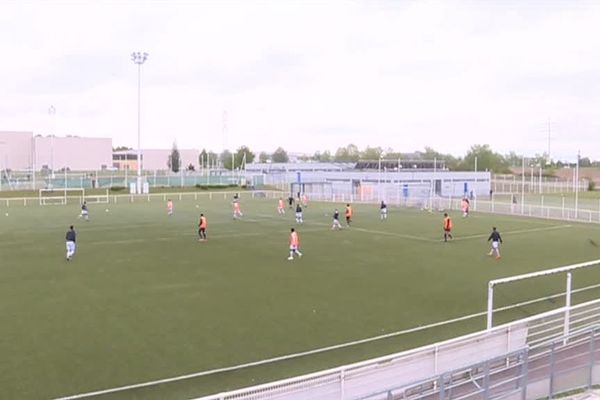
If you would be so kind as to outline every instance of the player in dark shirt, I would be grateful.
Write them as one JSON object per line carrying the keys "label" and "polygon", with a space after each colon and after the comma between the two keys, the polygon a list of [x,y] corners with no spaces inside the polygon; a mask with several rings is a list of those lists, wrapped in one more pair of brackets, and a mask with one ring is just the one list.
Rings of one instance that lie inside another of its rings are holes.
{"label": "player in dark shirt", "polygon": [[492,257],[495,253],[496,255],[496,259],[500,259],[499,244],[503,242],[500,234],[496,229],[496,227],[493,227],[492,231],[488,239],[488,242],[491,241],[492,247],[488,255]]}
{"label": "player in dark shirt", "polygon": [[291,210],[294,202],[294,197],[290,195],[288,198],[289,209],[290,208]]}
{"label": "player in dark shirt", "polygon": [[303,222],[303,212],[300,203],[297,203],[296,208],[295,216],[296,220],[296,223],[302,224]]}
{"label": "player in dark shirt", "polygon": [[73,256],[75,252],[76,244],[76,233],[73,226],[71,225],[69,230],[67,231],[66,236],[66,251],[67,249],[66,257],[67,261],[70,261]]}
{"label": "player in dark shirt", "polygon": [[336,208],[333,215],[332,231],[336,229],[339,230],[341,229],[341,225],[339,221],[339,212]]}
{"label": "player in dark shirt", "polygon": [[380,206],[380,218],[382,221],[387,219],[387,207],[386,203],[382,200]]}
{"label": "player in dark shirt", "polygon": [[84,218],[87,221],[89,221],[89,213],[86,202],[84,201],[81,207],[81,210],[80,217]]}

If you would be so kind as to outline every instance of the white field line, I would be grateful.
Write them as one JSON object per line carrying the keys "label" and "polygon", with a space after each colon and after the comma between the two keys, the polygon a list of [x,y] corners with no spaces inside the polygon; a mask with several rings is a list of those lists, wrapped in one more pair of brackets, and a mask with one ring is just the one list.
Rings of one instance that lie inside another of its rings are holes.
{"label": "white field line", "polygon": [[[196,238],[196,236],[189,233],[183,234],[175,234],[171,236],[152,238],[129,239],[108,241],[94,241],[86,242],[84,246],[93,245],[118,244],[125,244],[158,241],[169,241],[176,240],[180,237],[191,237]],[[209,230],[209,243],[211,239],[225,239],[238,237],[264,236],[265,232],[226,233],[211,235]],[[322,229],[302,229],[302,232],[315,232],[322,231]],[[290,232],[282,233],[282,243],[287,243],[287,234]]]}
{"label": "white field line", "polygon": [[[382,231],[366,229],[353,226],[348,228],[349,227],[342,228],[343,230],[354,231],[360,231],[364,232],[398,237],[408,239],[422,241],[431,242],[435,242],[439,241],[423,237],[393,232]],[[308,225],[312,225],[327,226],[331,227],[331,224],[330,224],[308,220],[304,222]],[[262,218],[266,218],[279,219],[273,216],[260,214],[259,216]]]}
{"label": "white field line", "polygon": [[[168,378],[123,386],[67,396],[53,399],[56,400],[72,400],[93,397],[113,393],[165,384],[225,372],[258,366],[326,352],[394,337],[417,332],[428,329],[463,321],[480,317],[487,315],[487,311],[483,311],[465,316],[394,332],[339,344],[311,350],[271,358],[228,367],[219,368]],[[543,301],[552,298],[562,297],[566,294],[563,292],[550,296],[526,301],[512,305],[497,308],[492,311],[497,312],[504,311]],[[571,292],[575,293],[600,287],[600,285],[592,285],[587,287],[576,289]]]}
{"label": "white field line", "polygon": [[[537,228],[533,228],[516,230],[501,232],[502,235],[517,234],[522,234],[529,233],[546,231],[562,229],[571,228],[573,225],[552,225],[554,226],[549,226]],[[489,233],[485,234],[479,234],[464,236],[460,236],[453,240],[461,240],[467,240],[479,238],[485,238],[489,237]]]}
{"label": "white field line", "polygon": [[417,236],[404,234],[393,232],[389,232],[369,229],[356,227],[351,227],[349,228],[345,228],[351,231],[359,231],[383,235],[398,237],[406,239],[421,241],[430,242],[438,242],[438,240],[426,238],[426,237]]}

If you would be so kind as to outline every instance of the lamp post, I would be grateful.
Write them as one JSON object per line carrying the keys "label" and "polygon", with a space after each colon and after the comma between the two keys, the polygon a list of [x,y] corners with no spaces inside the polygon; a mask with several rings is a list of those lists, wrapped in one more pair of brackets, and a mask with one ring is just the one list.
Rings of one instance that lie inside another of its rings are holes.
{"label": "lamp post", "polygon": [[49,108],[48,112],[52,120],[52,131],[50,137],[50,161],[51,177],[54,178],[54,137],[56,133],[56,110],[55,108],[52,104]]}
{"label": "lamp post", "polygon": [[381,164],[383,155],[381,154],[379,155],[378,164],[378,196],[380,201],[382,199],[381,190]]}
{"label": "lamp post", "polygon": [[141,151],[141,67],[148,58],[148,53],[144,52],[134,52],[130,55],[132,60],[138,67],[138,133],[137,166],[137,172],[136,193],[141,194],[142,192],[142,181],[141,172],[142,168]]}

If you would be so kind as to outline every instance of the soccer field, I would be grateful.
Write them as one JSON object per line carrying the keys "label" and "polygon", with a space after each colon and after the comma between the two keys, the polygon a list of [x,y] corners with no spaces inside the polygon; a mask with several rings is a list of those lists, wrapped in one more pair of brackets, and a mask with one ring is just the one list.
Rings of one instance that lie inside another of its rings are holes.
{"label": "soccer field", "polygon": [[[242,197],[243,219],[235,221],[231,216],[231,198],[220,194],[212,197],[174,199],[175,213],[168,218],[163,199],[90,205],[90,222],[78,219],[79,205],[53,206],[2,206],[0,238],[0,355],[0,398],[30,399],[53,398],[177,376],[315,349],[485,311],[488,280],[600,258],[600,248],[590,245],[590,238],[600,243],[599,226],[496,215],[474,214],[465,219],[453,212],[455,241],[442,242],[442,213],[390,208],[388,221],[381,222],[377,205],[356,205],[353,227],[339,231],[330,231],[332,210],[337,206],[343,215],[344,204],[312,203],[304,211],[305,224],[296,226],[291,209],[285,216],[276,215],[277,200]],[[97,397],[103,399],[147,399],[188,398],[297,375],[406,349],[486,328],[483,316],[438,328],[277,363]],[[530,281],[499,291],[499,306],[563,291],[564,280],[550,278],[540,283]],[[561,305],[549,301],[499,314],[498,322],[521,317]],[[492,226],[497,226],[505,241],[500,261],[486,256],[490,246],[486,241]],[[291,226],[298,229],[303,258],[288,262],[288,237]],[[77,252],[72,262],[65,261],[65,233],[71,223],[77,231]],[[600,282],[600,269],[591,269],[574,276],[574,288]],[[208,242],[197,242],[197,221],[201,211],[208,217]],[[598,290],[576,297],[578,301],[598,296]]]}

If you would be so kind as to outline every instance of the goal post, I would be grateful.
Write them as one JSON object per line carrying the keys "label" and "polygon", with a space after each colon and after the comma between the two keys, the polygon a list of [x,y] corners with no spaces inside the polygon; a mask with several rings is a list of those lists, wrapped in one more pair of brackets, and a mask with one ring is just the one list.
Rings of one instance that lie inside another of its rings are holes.
{"label": "goal post", "polygon": [[107,204],[109,203],[109,189],[104,189],[106,190],[102,193],[98,192],[97,190],[95,194],[85,194],[85,191],[82,199],[88,203]]}
{"label": "goal post", "polygon": [[62,188],[56,189],[39,189],[39,199],[40,205],[63,205],[67,204],[69,198],[76,198],[80,202],[84,201],[85,195],[85,188]]}
{"label": "goal post", "polygon": [[[564,334],[567,335],[569,330],[569,314],[572,301],[572,294],[575,292],[572,287],[572,275],[573,271],[579,270],[592,267],[600,266],[600,259],[595,260],[556,268],[502,278],[488,281],[487,308],[487,330],[490,331],[493,326],[493,315],[494,311],[500,311],[501,309],[494,310],[494,298],[495,288],[500,285],[503,285],[519,281],[529,280],[546,276],[556,275],[566,273],[565,292],[550,297],[556,297],[564,295],[565,301],[565,313]],[[580,291],[599,287],[597,285],[593,285],[576,290]],[[520,304],[530,304],[544,299],[536,299]],[[510,307],[515,307],[518,305],[514,305]]]}

